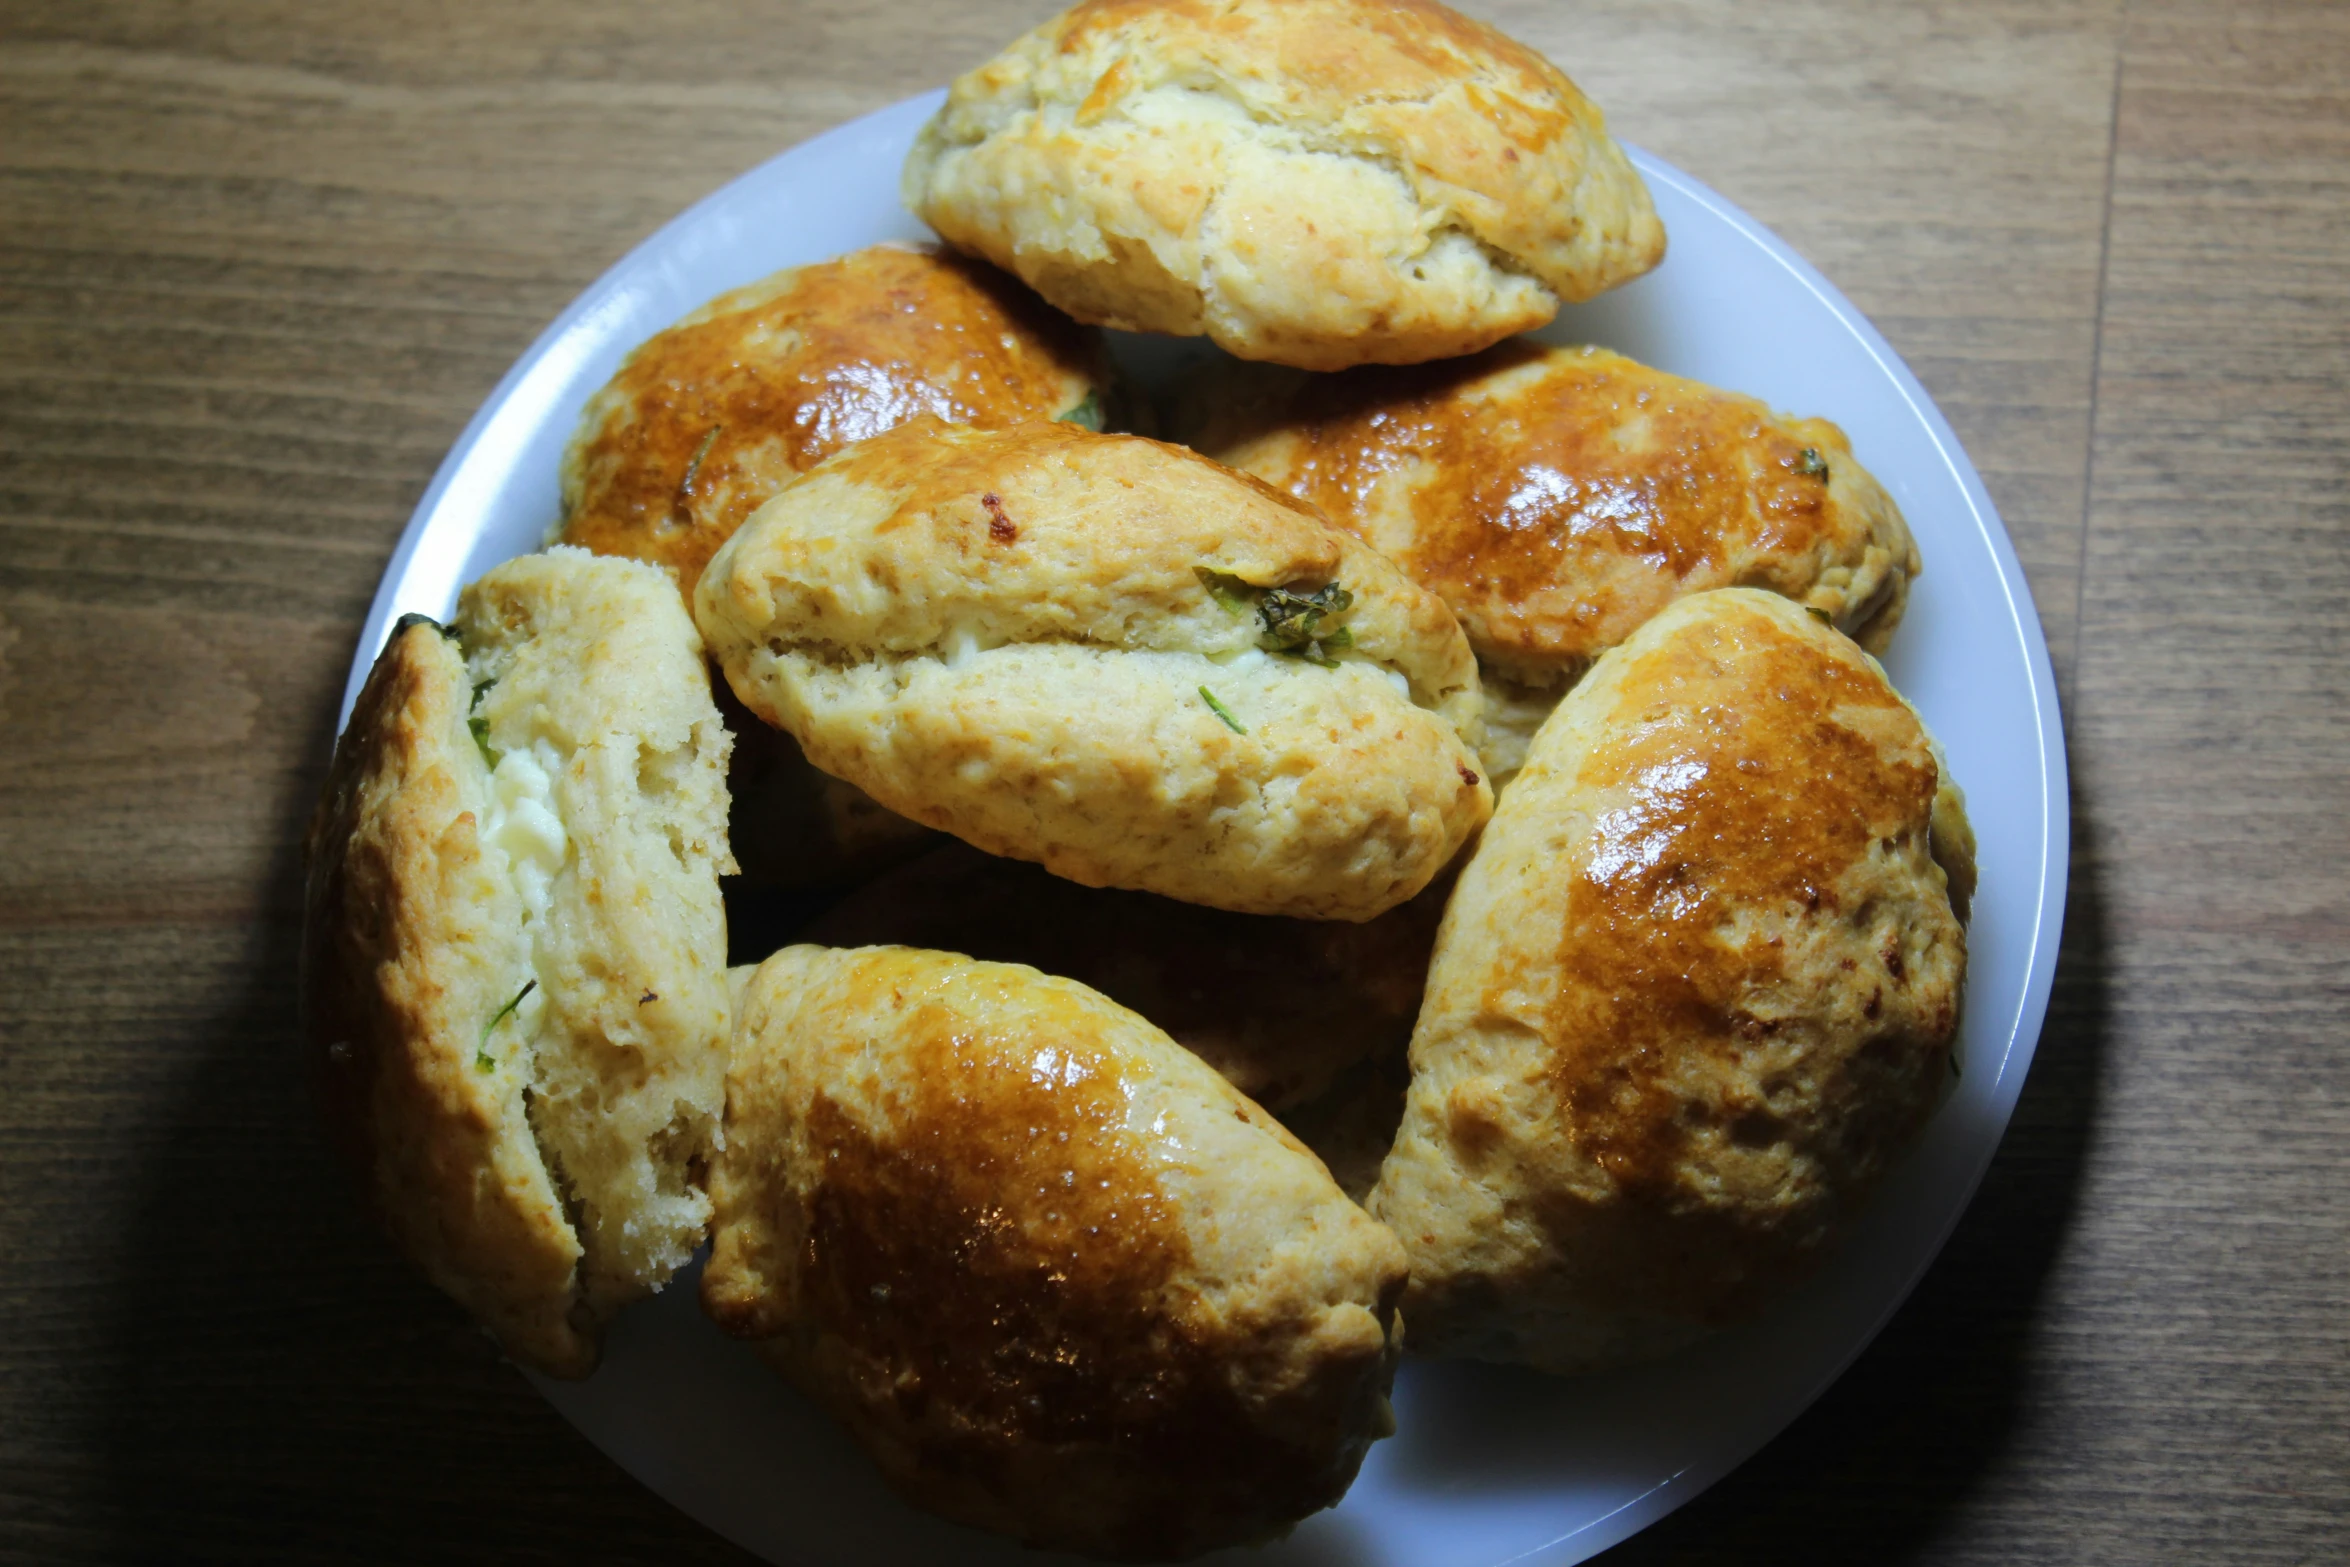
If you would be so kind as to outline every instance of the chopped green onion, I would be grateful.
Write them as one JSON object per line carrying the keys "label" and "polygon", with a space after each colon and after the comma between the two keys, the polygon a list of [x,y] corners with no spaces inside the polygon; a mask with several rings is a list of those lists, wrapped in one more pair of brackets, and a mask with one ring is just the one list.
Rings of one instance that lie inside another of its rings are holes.
{"label": "chopped green onion", "polygon": [[1306,595],[1284,587],[1267,588],[1257,606],[1265,630],[1259,641],[1268,651],[1293,652],[1325,639],[1323,623],[1326,619],[1334,622],[1351,608],[1354,595],[1334,581]]}
{"label": "chopped green onion", "polygon": [[1098,433],[1104,429],[1104,409],[1098,390],[1088,390],[1084,398],[1076,405],[1058,417],[1057,422],[1067,422]]}
{"label": "chopped green onion", "polygon": [[506,1018],[513,1014],[520,1004],[536,987],[537,982],[534,977],[488,1021],[483,1030],[476,1058],[477,1068],[484,1071],[492,1070],[486,1054],[486,1046],[491,1035]]}
{"label": "chopped green onion", "polygon": [[489,721],[476,712],[484,695],[495,682],[486,680],[474,684],[467,726],[486,765],[494,770],[498,760],[489,738]]}
{"label": "chopped green onion", "polygon": [[1218,718],[1235,734],[1246,734],[1246,729],[1216,696],[1203,685],[1198,688],[1198,693]]}
{"label": "chopped green onion", "polygon": [[1194,573],[1214,601],[1229,614],[1236,618],[1245,617],[1253,610],[1257,593],[1263,591],[1238,578],[1199,566]]}
{"label": "chopped green onion", "polygon": [[1829,473],[1829,467],[1823,456],[1817,449],[1806,448],[1801,451],[1798,467],[1798,471],[1808,477],[1825,478]]}

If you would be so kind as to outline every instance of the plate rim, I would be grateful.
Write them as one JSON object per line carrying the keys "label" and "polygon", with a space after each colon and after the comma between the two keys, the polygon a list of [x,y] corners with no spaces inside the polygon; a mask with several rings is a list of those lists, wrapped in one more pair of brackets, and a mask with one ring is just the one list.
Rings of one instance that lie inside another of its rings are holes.
{"label": "plate rim", "polygon": [[[1793,1425],[1867,1350],[1938,1259],[2001,1148],[2044,1029],[2061,942],[2071,849],[2070,775],[2057,688],[2043,626],[2012,539],[1976,468],[1931,395],[1872,322],[1787,242],[1699,179],[1627,141],[1621,144],[1644,180],[1669,186],[1745,238],[1802,286],[1861,346],[1922,427],[1992,556],[2007,618],[2029,678],[2040,807],[2039,883],[2028,936],[2024,982],[2007,1028],[2007,1046],[1984,1108],[1998,1134],[1985,1138],[1940,1229],[1909,1276],[1810,1391],[1757,1439],[1724,1457],[1675,1472],[1602,1516],[1509,1558],[1512,1564],[1579,1562],[1632,1536],[1687,1502],[1749,1459]],[[946,92],[938,88],[873,109],[775,153],[717,185],[627,250],[567,305],[501,376],[454,441],[410,515],[385,566],[357,641],[335,729],[339,737],[404,598],[424,539],[453,500],[493,427],[515,409],[517,396],[563,349],[581,323],[624,298],[630,278],[779,160],[821,157],[825,148],[875,133],[877,122],[936,111]],[[698,1526],[723,1533],[674,1501]]]}

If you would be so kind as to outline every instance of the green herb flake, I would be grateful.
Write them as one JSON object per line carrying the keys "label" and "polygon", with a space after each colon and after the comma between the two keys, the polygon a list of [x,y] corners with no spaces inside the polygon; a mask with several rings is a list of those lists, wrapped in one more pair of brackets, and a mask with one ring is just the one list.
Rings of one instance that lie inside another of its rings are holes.
{"label": "green herb flake", "polygon": [[486,1075],[494,1072],[496,1068],[496,1062],[485,1050],[477,1049],[475,1060],[476,1071]]}
{"label": "green herb flake", "polygon": [[1196,567],[1195,575],[1214,601],[1229,614],[1238,619],[1252,613],[1258,595],[1263,591],[1237,577],[1217,572],[1204,567]]}
{"label": "green herb flake", "polygon": [[1326,656],[1315,644],[1327,642],[1340,628],[1335,622],[1351,609],[1354,595],[1334,580],[1309,594],[1282,587],[1267,588],[1257,606],[1263,630],[1258,643],[1268,651],[1298,653],[1313,647],[1316,661]]}
{"label": "green herb flake", "polygon": [[1088,390],[1084,398],[1076,405],[1059,416],[1057,422],[1068,422],[1090,431],[1099,432],[1104,429],[1105,421],[1104,407],[1098,390]]}
{"label": "green herb flake", "polygon": [[482,1066],[486,1053],[486,1045],[491,1035],[505,1019],[514,1013],[521,1003],[538,986],[535,978],[526,983],[489,1021],[483,1029],[480,1043],[483,1049],[477,1049],[477,1066],[484,1070],[489,1070],[488,1066]]}
{"label": "green herb flake", "polygon": [[1817,449],[1806,448],[1799,454],[1798,471],[1808,477],[1825,479],[1829,473],[1829,466],[1822,454]]}
{"label": "green herb flake", "polygon": [[1816,606],[1805,606],[1806,612],[1823,625],[1833,628],[1835,624],[1834,616],[1826,609]]}
{"label": "green herb flake", "polygon": [[485,764],[493,770],[497,767],[498,757],[489,739],[490,724],[487,718],[479,715],[478,709],[485,694],[495,682],[487,680],[473,684],[467,727]]}
{"label": "green herb flake", "polygon": [[1247,734],[1246,729],[1232,713],[1205,685],[1198,687],[1198,693],[1206,704],[1223,723],[1235,734]]}

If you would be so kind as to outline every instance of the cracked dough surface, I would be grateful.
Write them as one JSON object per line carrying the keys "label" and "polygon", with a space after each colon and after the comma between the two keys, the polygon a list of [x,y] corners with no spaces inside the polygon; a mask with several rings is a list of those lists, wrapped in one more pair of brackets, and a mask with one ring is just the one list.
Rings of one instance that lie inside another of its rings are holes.
{"label": "cracked dough surface", "polygon": [[1012,270],[1076,318],[1118,328],[1208,337],[1236,355],[1312,369],[1418,361],[1467,353],[1548,321],[1562,301],[1580,301],[1647,271],[1663,257],[1664,235],[1645,188],[1593,105],[1553,64],[1498,32],[1428,0],[1088,0],[960,79],[908,158],[903,181],[906,203],[953,244]]}

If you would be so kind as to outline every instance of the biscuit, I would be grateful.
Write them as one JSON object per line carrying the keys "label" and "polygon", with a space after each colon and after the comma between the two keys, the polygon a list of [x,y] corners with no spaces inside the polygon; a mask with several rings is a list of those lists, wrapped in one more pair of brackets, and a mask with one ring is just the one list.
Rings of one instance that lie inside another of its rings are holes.
{"label": "biscuit", "polygon": [[1232,363],[1205,371],[1180,391],[1173,424],[1188,445],[1318,505],[1340,526],[1371,543],[1454,609],[1488,676],[1487,766],[1505,779],[1558,695],[1594,659],[1680,595],[1730,585],[1767,588],[1823,612],[1873,652],[1886,647],[1921,562],[1896,503],[1852,456],[1845,434],[1827,420],[1782,418],[1756,400],[1652,369],[1601,348],[1557,348],[1519,340],[1457,363],[1319,377]]}
{"label": "biscuit", "polygon": [[1731,588],[1681,599],[1600,660],[1545,724],[1463,874],[1443,924],[1410,1056],[1413,1075],[1402,1128],[1368,1205],[1404,1242],[1414,1272],[1405,1305],[1415,1349],[1577,1372],[1651,1358],[1752,1313],[1832,1247],[1888,1168],[1911,1144],[1950,1081],[1966,946],[1949,885],[1972,876],[1961,801],[1925,728],[1860,648],[1783,597]]}
{"label": "biscuit", "polygon": [[1646,189],[1592,104],[1541,55],[1431,0],[1088,0],[953,83],[945,108],[921,131],[903,172],[904,201],[952,244],[1015,272],[1076,319],[1129,330],[1207,337],[1236,355],[1310,369],[1411,362],[1467,353],[1550,320],[1561,301],[1580,301],[1650,270],[1662,257],[1665,238]]}
{"label": "biscuit", "polygon": [[1302,504],[1177,448],[1050,423],[979,432],[921,421],[840,453],[780,493],[719,552],[698,588],[696,615],[737,696],[798,739],[812,762],[907,817],[1088,885],[1125,887],[1243,912],[1364,921],[1418,893],[1487,816],[1491,795],[1459,730],[1476,726],[1479,701],[1473,657],[1443,603]]}
{"label": "biscuit", "polygon": [[982,426],[1069,417],[1097,429],[1126,416],[1099,337],[1048,308],[1017,281],[981,263],[932,249],[882,245],[779,273],[716,299],[641,345],[587,407],[563,460],[560,541],[671,567],[688,597],[706,561],[741,522],[788,480],[842,447],[920,415]]}
{"label": "biscuit", "polygon": [[717,1215],[702,1304],[846,1426],[891,1484],[919,1506],[1038,1547],[1159,1560],[1270,1536],[1343,1495],[1371,1442],[1393,1429],[1386,1399],[1398,1343],[1393,1304],[1405,1281],[1396,1241],[1344,1198],[1318,1162],[1267,1115],[1146,1021],[1077,984],[1024,968],[896,947],[838,950],[796,945],[767,960],[745,994],[730,1073],[724,1146],[711,1178]]}
{"label": "biscuit", "polygon": [[1027,864],[949,844],[863,886],[806,928],[801,939],[829,946],[901,945],[950,951],[986,961],[1020,963],[1082,983],[1151,1021],[1257,1103],[1278,1114],[1322,1094],[1355,1063],[1375,1055],[1401,1056],[1418,1010],[1429,956],[1448,885],[1442,879],[1402,905],[1363,925],[1236,914],[1139,893],[1082,887]]}
{"label": "biscuit", "polygon": [[709,1212],[697,1173],[719,1121],[728,1020],[718,874],[731,868],[724,837],[726,734],[712,705],[699,642],[668,578],[650,567],[560,549],[498,566],[463,594],[454,628],[405,620],[379,658],[342,740],[309,840],[303,1006],[328,1115],[392,1236],[434,1281],[482,1320],[515,1359],[556,1375],[583,1376],[595,1363],[598,1324],[621,1304],[657,1289],[699,1244]]}

